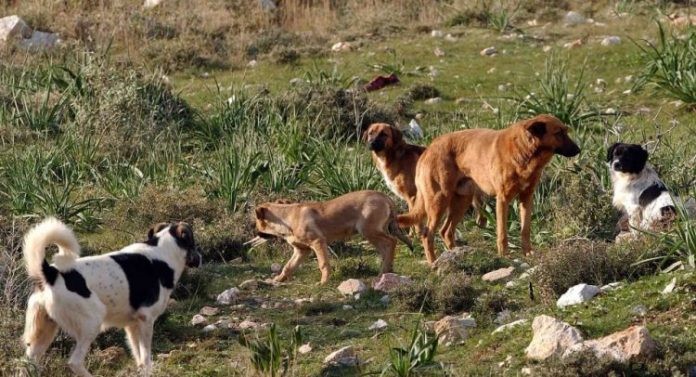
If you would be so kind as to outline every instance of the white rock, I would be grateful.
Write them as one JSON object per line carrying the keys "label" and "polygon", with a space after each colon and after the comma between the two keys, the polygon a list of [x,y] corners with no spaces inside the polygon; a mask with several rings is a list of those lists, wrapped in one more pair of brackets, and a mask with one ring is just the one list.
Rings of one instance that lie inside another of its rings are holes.
{"label": "white rock", "polygon": [[35,52],[46,50],[53,48],[61,42],[61,41],[57,33],[49,33],[38,31],[34,31],[31,36],[31,37],[27,39],[23,39],[19,41],[19,46],[26,50],[30,51]]}
{"label": "white rock", "polygon": [[252,68],[256,67],[258,63],[257,60],[253,59],[251,60],[247,63],[247,67]]}
{"label": "white rock", "polygon": [[496,318],[494,319],[494,323],[499,324],[504,324],[508,322],[512,319],[512,314],[510,310],[508,309],[504,309],[496,314]]}
{"label": "white rock", "polygon": [[468,338],[468,328],[476,327],[476,323],[474,319],[470,317],[466,312],[459,317],[453,316],[447,316],[432,324],[433,329],[439,338],[441,343],[447,346],[462,342]]}
{"label": "white rock", "polygon": [[449,42],[456,42],[457,40],[457,38],[453,36],[454,35],[448,33],[445,37],[444,39]]}
{"label": "white rock", "polygon": [[216,300],[218,304],[228,305],[237,301],[240,292],[238,288],[234,287],[224,291],[218,295]]}
{"label": "white rock", "polygon": [[528,323],[526,319],[520,319],[504,325],[502,325],[498,327],[492,332],[493,334],[505,331],[512,328]]}
{"label": "white rock", "polygon": [[512,265],[509,267],[503,268],[486,273],[482,276],[482,280],[490,282],[503,281],[509,279],[512,275],[515,269]]}
{"label": "white rock", "polygon": [[12,38],[23,39],[32,37],[32,30],[20,17],[15,15],[0,18],[0,42],[4,42]]}
{"label": "white rock", "polygon": [[446,55],[445,51],[438,47],[437,46],[434,50],[434,52],[435,56],[440,57],[444,57]]}
{"label": "white rock", "polygon": [[390,292],[400,287],[414,283],[409,277],[399,275],[392,273],[385,273],[380,276],[378,280],[373,283],[373,289],[385,292]]}
{"label": "white rock", "polygon": [[525,351],[528,358],[536,360],[544,360],[552,356],[561,356],[569,348],[584,341],[579,331],[566,323],[549,316],[543,315],[535,317],[532,324],[533,338],[529,345]]}
{"label": "white rock", "polygon": [[346,346],[328,355],[324,360],[324,364],[332,365],[355,366],[358,364],[358,358],[352,346]]}
{"label": "white rock", "polygon": [[367,290],[367,286],[361,281],[357,279],[349,279],[342,282],[337,288],[342,295],[353,295],[365,292]]}
{"label": "white rock", "polygon": [[219,308],[208,306],[204,306],[199,312],[200,315],[207,316],[213,316],[219,313]]}
{"label": "white rock", "polygon": [[311,343],[307,343],[302,345],[298,348],[298,352],[301,354],[306,354],[312,351],[312,348],[310,344]]}
{"label": "white rock", "polygon": [[143,7],[146,9],[150,9],[155,7],[159,5],[159,4],[163,2],[163,0],[145,0]]}
{"label": "white rock", "polygon": [[200,314],[197,314],[192,317],[191,322],[190,320],[191,325],[195,326],[206,323],[207,321],[207,320],[204,316]]}
{"label": "white rock", "polygon": [[353,308],[353,306],[349,305],[343,305],[342,308],[344,310],[352,310]]}
{"label": "white rock", "polygon": [[245,320],[241,322],[238,327],[242,330],[250,329],[254,329],[260,326],[260,324],[256,322],[248,320]]}
{"label": "white rock", "polygon": [[619,362],[626,362],[636,357],[649,358],[654,355],[657,347],[654,341],[650,336],[648,330],[642,326],[632,326],[625,330],[620,331],[599,339],[585,341],[574,345],[564,352],[563,357],[567,357],[573,353],[588,350],[592,351],[598,358],[609,357]]}
{"label": "white rock", "polygon": [[332,44],[331,50],[334,52],[344,52],[352,50],[353,46],[348,42],[338,42],[333,45]]}
{"label": "white rock", "polygon": [[210,324],[206,326],[201,330],[205,333],[208,333],[213,331],[217,329],[216,325],[212,324]]}
{"label": "white rock", "polygon": [[641,304],[635,306],[631,309],[631,313],[637,315],[641,316],[645,316],[646,315],[648,310],[646,306]]}
{"label": "white rock", "polygon": [[419,124],[416,120],[417,119],[411,119],[409,123],[408,127],[405,131],[408,135],[410,137],[413,139],[422,139],[424,136],[423,130]]}
{"label": "white rock", "polygon": [[551,51],[552,50],[552,46],[548,45],[544,45],[546,46],[543,46],[542,51],[546,53],[547,52]]}
{"label": "white rock", "polygon": [[612,282],[601,287],[600,290],[601,292],[605,292],[614,290],[618,289],[622,287],[622,283],[620,282]]}
{"label": "white rock", "polygon": [[621,38],[617,36],[609,36],[602,39],[601,44],[603,46],[610,46],[617,45],[621,43]]}
{"label": "white rock", "polygon": [[433,97],[435,98],[430,98],[424,101],[425,104],[431,104],[429,105],[441,103],[442,102],[442,98],[440,97]]}
{"label": "white rock", "polygon": [[570,288],[558,299],[557,303],[557,307],[562,308],[569,306],[578,304],[589,301],[596,295],[601,292],[600,291],[599,287],[582,283],[577,285]]}
{"label": "white rock", "polygon": [[573,26],[586,23],[586,18],[579,13],[573,11],[569,11],[564,17],[563,22],[564,24],[569,26]]}
{"label": "white rock", "polygon": [[444,33],[440,30],[432,30],[431,32],[431,36],[436,38],[440,38],[444,36]]}
{"label": "white rock", "polygon": [[281,265],[277,263],[273,263],[270,268],[272,273],[279,273],[282,271],[282,267]]}
{"label": "white rock", "polygon": [[304,79],[300,78],[294,78],[289,81],[290,85],[294,85],[293,86],[304,84],[306,82]]}
{"label": "white rock", "polygon": [[497,49],[493,46],[490,47],[488,47],[480,51],[480,55],[483,56],[492,56],[498,53]]}
{"label": "white rock", "polygon": [[385,329],[388,325],[387,322],[381,319],[376,320],[373,324],[369,326],[368,330],[381,330]]}
{"label": "white rock", "polygon": [[518,285],[517,281],[513,281],[515,280],[511,281],[508,281],[505,285],[505,287],[510,289],[516,287]]}
{"label": "white rock", "polygon": [[673,278],[670,283],[666,286],[665,287],[661,293],[664,294],[669,294],[673,292],[676,286],[676,278]]}
{"label": "white rock", "polygon": [[248,279],[239,284],[239,288],[243,290],[256,290],[258,287],[258,281],[254,279]]}
{"label": "white rock", "polygon": [[522,262],[519,266],[520,269],[524,271],[529,270],[531,267],[528,263],[524,262]]}

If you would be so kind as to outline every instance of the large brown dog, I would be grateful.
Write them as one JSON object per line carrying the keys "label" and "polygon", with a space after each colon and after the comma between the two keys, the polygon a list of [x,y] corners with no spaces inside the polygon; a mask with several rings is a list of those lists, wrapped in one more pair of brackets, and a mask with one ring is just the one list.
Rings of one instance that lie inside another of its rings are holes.
{"label": "large brown dog", "polygon": [[[374,123],[365,131],[364,138],[370,150],[374,164],[382,174],[385,182],[391,191],[407,203],[409,210],[413,209],[416,199],[417,188],[415,183],[416,167],[419,159],[426,147],[406,143],[400,130],[386,123]],[[473,205],[474,209],[477,214],[477,221],[480,226],[484,227],[486,223],[486,218],[483,214],[483,193],[475,187],[472,181],[465,181],[467,187],[462,187],[458,189],[465,192],[475,190]],[[451,249],[455,246],[455,228],[462,218],[454,218],[448,213],[441,231],[442,236],[447,247]]]}
{"label": "large brown dog", "polygon": [[331,271],[328,259],[328,246],[330,242],[342,240],[359,233],[376,247],[382,258],[382,273],[392,272],[395,248],[397,241],[386,231],[388,230],[412,249],[410,241],[401,231],[396,223],[394,203],[387,195],[374,191],[359,191],[346,194],[325,202],[311,202],[290,204],[276,203],[265,203],[256,207],[256,225],[258,237],[248,242],[255,245],[262,243],[265,239],[276,236],[284,238],[294,249],[293,255],[275,280],[283,281],[291,277],[295,269],[311,251],[315,252],[321,274],[321,284],[327,283]]}
{"label": "large brown dog", "polygon": [[522,249],[526,255],[531,251],[530,228],[534,192],[543,169],[555,154],[570,157],[577,155],[581,149],[568,137],[568,127],[552,115],[540,115],[533,118],[516,123],[503,130],[478,129],[464,130],[443,135],[435,139],[419,159],[416,174],[417,198],[414,208],[407,214],[398,217],[400,226],[406,227],[421,223],[427,216],[427,223],[422,236],[428,261],[433,264],[435,257],[432,231],[437,225],[445,212],[454,213],[465,211],[471,205],[472,195],[455,195],[456,189],[464,181],[471,179],[487,194],[496,196],[497,250],[502,255],[508,251],[507,224],[509,205],[516,196],[520,199]]}

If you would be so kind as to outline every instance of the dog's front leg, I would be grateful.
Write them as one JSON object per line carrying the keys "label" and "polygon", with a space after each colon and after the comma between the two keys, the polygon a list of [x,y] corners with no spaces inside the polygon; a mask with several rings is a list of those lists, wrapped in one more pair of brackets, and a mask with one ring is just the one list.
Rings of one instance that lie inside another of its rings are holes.
{"label": "dog's front leg", "polygon": [[498,254],[502,256],[506,255],[508,250],[507,224],[509,209],[510,200],[500,193],[496,197],[496,222],[497,244]]}
{"label": "dog's front leg", "polygon": [[328,247],[327,243],[323,240],[317,240],[312,242],[311,246],[314,251],[316,255],[319,268],[321,272],[321,284],[324,284],[328,282],[331,270],[328,257]]}
{"label": "dog's front leg", "polygon": [[288,262],[284,266],[280,274],[273,279],[277,282],[282,282],[286,280],[291,278],[295,270],[303,261],[311,250],[310,248],[299,246],[293,245],[294,251],[292,256]]}
{"label": "dog's front leg", "polygon": [[520,206],[521,228],[521,240],[522,250],[525,255],[529,255],[531,252],[531,219],[533,208],[533,203],[534,191],[530,190],[527,192],[520,194]]}

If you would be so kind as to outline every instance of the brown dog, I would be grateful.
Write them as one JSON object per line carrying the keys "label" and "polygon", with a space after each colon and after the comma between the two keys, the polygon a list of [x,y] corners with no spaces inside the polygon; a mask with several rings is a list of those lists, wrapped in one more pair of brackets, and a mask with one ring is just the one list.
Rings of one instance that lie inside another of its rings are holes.
{"label": "brown dog", "polygon": [[[386,123],[374,123],[365,131],[364,138],[370,150],[374,164],[382,174],[385,182],[391,191],[406,202],[410,211],[414,207],[417,191],[415,182],[416,168],[419,159],[426,147],[406,143],[400,130]],[[476,188],[472,181],[464,182],[472,187],[462,187],[458,189],[465,192],[475,190],[473,205],[479,226],[486,227],[486,218],[483,214],[484,197],[482,192]],[[448,214],[444,224],[441,230],[441,234],[447,247],[451,249],[455,246],[454,239],[456,226],[462,220]]]}
{"label": "brown dog", "polygon": [[311,202],[290,204],[272,203],[265,203],[256,207],[256,225],[258,236],[249,242],[254,245],[262,243],[268,238],[276,236],[284,238],[294,249],[293,255],[275,280],[283,281],[291,277],[295,269],[312,250],[316,254],[321,274],[321,284],[327,283],[331,271],[328,259],[328,246],[330,242],[342,240],[359,233],[376,247],[382,258],[382,273],[392,271],[395,247],[397,242],[387,231],[388,230],[412,249],[412,245],[396,224],[394,204],[390,198],[383,194],[375,191],[359,191],[346,194],[325,202]]}
{"label": "brown dog", "polygon": [[455,195],[456,189],[463,181],[472,180],[487,194],[496,196],[497,249],[500,255],[506,254],[508,249],[507,224],[509,205],[516,196],[520,201],[522,249],[526,255],[531,251],[530,228],[534,191],[543,169],[555,154],[570,157],[577,155],[581,149],[568,137],[568,127],[552,115],[540,115],[533,118],[515,123],[504,130],[476,129],[464,130],[443,135],[435,139],[420,158],[416,174],[417,198],[414,208],[407,214],[398,217],[400,226],[405,227],[420,223],[427,217],[427,223],[422,236],[428,260],[432,264],[435,259],[432,230],[437,226],[444,213],[459,213],[469,208],[473,195]]}

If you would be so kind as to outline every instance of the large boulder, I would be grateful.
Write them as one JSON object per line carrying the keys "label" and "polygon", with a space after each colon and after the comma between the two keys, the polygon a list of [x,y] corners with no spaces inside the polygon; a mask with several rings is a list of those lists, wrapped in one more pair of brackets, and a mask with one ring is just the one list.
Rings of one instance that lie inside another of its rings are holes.
{"label": "large boulder", "polygon": [[367,290],[367,286],[360,280],[356,279],[349,279],[342,282],[337,288],[343,295],[351,296],[357,294],[365,292]]}
{"label": "large boulder", "polygon": [[642,326],[632,326],[624,330],[614,333],[605,337],[576,344],[564,352],[563,357],[566,357],[574,353],[589,350],[593,352],[598,358],[609,357],[619,362],[626,362],[634,358],[651,358],[655,353],[657,346],[646,328]]}
{"label": "large boulder", "polygon": [[32,34],[32,30],[20,17],[16,15],[0,18],[0,45],[10,39],[15,38],[20,39],[31,38]]}
{"label": "large boulder", "polygon": [[324,360],[324,364],[331,365],[355,366],[359,363],[358,358],[352,346],[346,346],[328,355]]}
{"label": "large boulder", "polygon": [[589,301],[596,295],[601,292],[600,288],[596,286],[582,283],[574,286],[570,288],[558,299],[557,303],[557,307],[562,308],[569,306],[578,304]]}
{"label": "large boulder", "polygon": [[392,273],[386,273],[381,275],[379,279],[373,283],[373,289],[385,292],[390,292],[400,287],[405,285],[412,284],[413,281],[408,277],[399,275]]}
{"label": "large boulder", "polygon": [[578,330],[566,323],[546,315],[542,315],[535,317],[532,324],[533,338],[525,351],[527,358],[538,360],[544,360],[552,356],[561,356],[571,347],[582,342],[583,340],[582,336]]}

